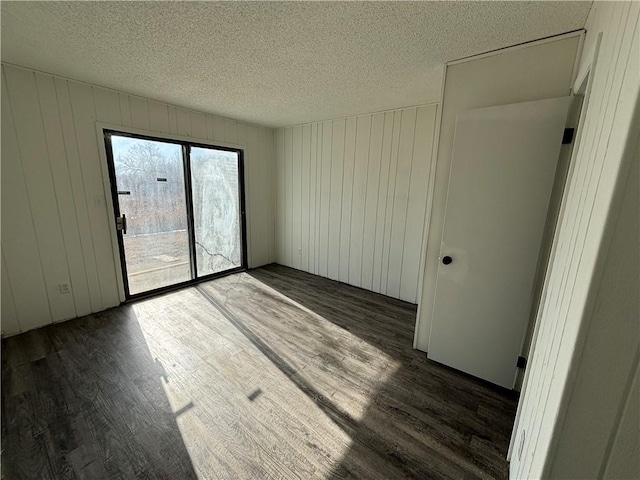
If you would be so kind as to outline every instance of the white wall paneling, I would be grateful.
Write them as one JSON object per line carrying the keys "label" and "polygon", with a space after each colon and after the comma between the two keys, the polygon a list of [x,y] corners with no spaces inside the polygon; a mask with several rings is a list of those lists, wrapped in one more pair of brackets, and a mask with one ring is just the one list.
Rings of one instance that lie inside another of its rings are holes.
{"label": "white wall paneling", "polygon": [[331,161],[329,203],[329,225],[336,226],[328,230],[328,241],[327,276],[334,279],[338,278],[339,272],[339,256],[334,253],[339,252],[340,242],[341,211],[342,201],[343,173],[344,150],[346,127],[345,119],[332,122],[331,143]]}
{"label": "white wall paneling", "polygon": [[[320,149],[319,157],[320,161],[319,192],[320,192],[318,208],[319,212],[319,229],[318,234],[319,238],[317,256],[318,274],[325,277],[328,276],[328,267],[330,251],[328,243],[329,239],[330,217],[331,174],[332,136],[333,134],[331,121],[327,121],[319,125],[321,140],[318,141]],[[302,247],[292,239],[291,247],[292,249],[292,261],[291,265],[300,269],[300,265],[295,257],[296,253]],[[296,185],[299,180],[296,176],[292,176],[292,190],[296,192]],[[295,164],[299,162],[298,158],[292,155],[291,160],[293,174]],[[300,220],[294,215],[292,218],[292,225],[294,225]],[[299,202],[299,197],[294,196],[291,203]],[[295,126],[292,133],[297,133]]]}
{"label": "white wall paneling", "polygon": [[630,383],[626,403],[614,434],[611,438],[611,450],[605,465],[603,478],[615,479],[630,478],[640,478],[640,363],[636,363],[636,370],[634,378]]}
{"label": "white wall paneling", "polygon": [[285,265],[415,303],[417,299],[419,271],[437,105],[428,105],[285,128],[276,130],[277,186],[277,261]]}
{"label": "white wall paneling", "polygon": [[[585,103],[586,112],[581,127],[584,133],[578,141],[563,201],[563,209],[555,235],[554,248],[538,313],[535,335],[514,431],[510,469],[512,478],[599,478],[609,474],[614,478],[636,478],[640,473],[637,423],[632,431],[621,419],[638,416],[631,403],[638,400],[633,388],[640,352],[638,310],[640,303],[638,235],[638,161],[640,71],[639,4],[635,2],[595,2],[586,25],[585,52],[591,52],[600,32],[602,40],[595,68],[591,73],[591,92]],[[625,452],[636,452],[625,459],[620,456]]]}
{"label": "white wall paneling", "polygon": [[17,316],[13,294],[6,269],[6,261],[2,257],[1,268],[2,272],[1,283],[3,286],[1,289],[2,321],[2,328],[8,330],[6,331],[15,332],[20,331],[20,327]]}
{"label": "white wall paneling", "polygon": [[[119,266],[114,255],[111,202],[104,188],[109,186],[104,163],[102,140],[97,133],[96,123],[132,128],[157,135],[179,135],[198,141],[242,145],[245,150],[245,190],[247,206],[247,234],[249,267],[254,267],[275,261],[274,211],[275,207],[274,133],[272,129],[250,125],[22,68],[2,64],[2,329],[6,335],[105,309],[118,304],[121,296],[118,280]],[[72,293],[60,294],[60,283],[70,283]]]}
{"label": "white wall paneling", "polygon": [[[12,117],[6,81],[2,81],[2,173],[2,217],[3,225],[11,225],[12,232],[8,236],[7,227],[3,228],[2,247],[3,274],[2,283],[2,328],[5,334],[15,333],[16,328],[28,329],[38,326],[34,319],[51,320],[51,313],[48,300],[49,293],[46,288],[40,261],[40,252],[31,214],[29,196],[19,155],[18,144]],[[12,316],[11,302],[15,308],[16,321],[4,321],[5,315]],[[14,287],[8,281],[10,272],[14,272],[13,276],[16,280]]]}
{"label": "white wall paneling", "polygon": [[366,193],[366,182],[370,148],[372,115],[367,115],[357,119],[356,128],[356,143],[354,169],[352,184],[351,208],[350,215],[351,219],[349,243],[349,254],[347,258],[339,261],[349,261],[349,283],[356,286],[361,286],[362,272],[362,254]]}
{"label": "white wall paneling", "polygon": [[560,37],[524,45],[480,56],[448,65],[446,71],[438,146],[437,162],[435,168],[433,194],[428,226],[425,232],[426,249],[423,264],[418,267],[424,271],[420,295],[415,337],[415,347],[427,352],[430,333],[437,271],[439,258],[456,117],[459,112],[472,109],[560,97],[569,95],[574,74],[576,58],[582,39],[581,33],[574,33]]}
{"label": "white wall paneling", "polygon": [[361,277],[361,287],[369,290],[373,290],[373,273],[375,261],[374,253],[376,240],[377,214],[379,191],[379,183],[381,167],[383,132],[385,115],[383,112],[372,116],[370,139],[370,150],[366,180],[366,188],[364,208],[364,212]]}
{"label": "white wall paneling", "polygon": [[[290,131],[285,132],[285,143],[286,147],[285,152],[285,162],[284,169],[285,177],[290,180],[292,177],[293,166],[292,159],[292,132]],[[293,231],[292,222],[287,222],[285,225],[285,241],[287,248],[288,261],[291,265],[293,262],[293,246],[292,248]],[[285,190],[285,199],[287,207],[287,217],[292,218],[293,216],[293,204],[295,200],[292,194],[292,189],[290,188]],[[291,185],[291,180],[288,184]]]}
{"label": "white wall paneling", "polygon": [[[292,223],[292,245],[301,245],[302,226],[301,221],[301,216],[302,212],[301,205],[301,192],[302,186],[301,181],[293,182],[292,201],[292,217],[299,220]],[[296,127],[292,135],[292,158],[301,159],[302,149],[302,127]],[[302,166],[300,161],[292,162],[290,175],[294,178],[301,179]],[[293,263],[296,268],[300,268],[302,253],[299,248],[293,252]]]}

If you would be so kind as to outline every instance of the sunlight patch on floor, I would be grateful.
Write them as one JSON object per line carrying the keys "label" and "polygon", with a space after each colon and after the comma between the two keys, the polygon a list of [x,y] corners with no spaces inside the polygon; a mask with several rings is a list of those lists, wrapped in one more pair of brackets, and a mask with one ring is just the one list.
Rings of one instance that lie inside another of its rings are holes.
{"label": "sunlight patch on floor", "polygon": [[[315,476],[329,474],[351,446],[351,438],[339,419],[347,418],[356,423],[362,419],[375,393],[399,367],[400,363],[347,331],[301,305],[287,299],[292,316],[305,323],[305,332],[316,340],[316,347],[311,355],[301,355],[297,342],[287,338],[270,338],[267,333],[269,326],[252,323],[256,319],[240,318],[263,343],[257,346],[193,289],[189,289],[136,303],[133,308],[152,355],[163,368],[162,385],[173,410],[185,444],[199,473],[217,467],[243,472],[242,464],[254,464],[256,456],[265,455],[265,469],[269,468],[268,457],[291,458],[292,468],[304,471],[304,456],[313,451],[324,460],[324,473],[309,465],[307,473]],[[350,385],[361,376],[367,388],[355,390]],[[231,457],[237,465],[227,465]],[[265,344],[269,349],[269,356],[264,353]],[[260,477],[268,471],[255,473]],[[300,437],[307,442],[299,445]],[[218,440],[202,442],[212,437]]]}
{"label": "sunlight patch on floor", "polygon": [[[272,342],[274,349],[280,358],[289,360],[291,364],[299,366],[295,376],[313,389],[314,393],[319,394],[331,401],[335,406],[355,420],[361,420],[372,399],[371,394],[386,383],[400,367],[401,363],[386,353],[361,339],[356,335],[334,323],[293,299],[246,273],[229,276],[204,285],[216,285],[215,293],[229,299],[240,284],[242,291],[250,291],[247,284],[260,292],[255,295],[260,297],[267,294],[287,304],[287,313],[290,318],[304,329],[306,337],[301,339],[292,337]],[[300,342],[307,342],[317,346],[310,355],[302,355],[296,350]],[[264,317],[270,316],[270,311],[256,309]],[[242,309],[238,314],[252,315],[248,306],[246,310]],[[352,389],[353,383],[362,384],[364,388]],[[254,318],[257,324],[263,324],[260,318]],[[331,373],[329,382],[326,374],[329,369]],[[265,329],[264,336],[268,337]]]}

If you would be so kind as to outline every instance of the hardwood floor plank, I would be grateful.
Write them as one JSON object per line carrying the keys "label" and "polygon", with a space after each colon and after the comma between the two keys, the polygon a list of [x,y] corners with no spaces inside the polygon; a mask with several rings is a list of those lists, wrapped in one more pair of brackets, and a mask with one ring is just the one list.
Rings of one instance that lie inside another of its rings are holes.
{"label": "hardwood floor plank", "polygon": [[430,361],[412,348],[416,306],[279,265],[270,266],[226,277],[6,339],[2,346],[2,478],[181,478],[299,478],[303,479],[506,478],[508,467],[505,457],[518,396]]}

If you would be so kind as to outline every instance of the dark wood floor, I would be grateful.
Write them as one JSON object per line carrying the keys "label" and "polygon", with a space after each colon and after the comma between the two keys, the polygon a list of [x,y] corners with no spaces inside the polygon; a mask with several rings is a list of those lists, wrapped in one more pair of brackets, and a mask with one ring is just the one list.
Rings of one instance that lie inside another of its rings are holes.
{"label": "dark wood floor", "polygon": [[506,452],[516,406],[516,396],[434,363],[412,348],[415,306],[277,265],[208,282],[195,287],[5,339],[2,344],[2,472],[5,479],[34,478],[302,478],[365,478],[505,478],[507,474]]}

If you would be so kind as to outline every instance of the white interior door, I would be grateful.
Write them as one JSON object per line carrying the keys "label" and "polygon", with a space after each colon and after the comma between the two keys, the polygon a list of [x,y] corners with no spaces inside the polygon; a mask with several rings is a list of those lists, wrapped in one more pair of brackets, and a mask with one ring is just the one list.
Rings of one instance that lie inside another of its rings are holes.
{"label": "white interior door", "polygon": [[532,303],[536,268],[569,105],[570,97],[552,99],[471,110],[459,114],[457,118],[433,315],[433,323],[428,352],[429,358],[507,388],[513,388],[517,362]]}

